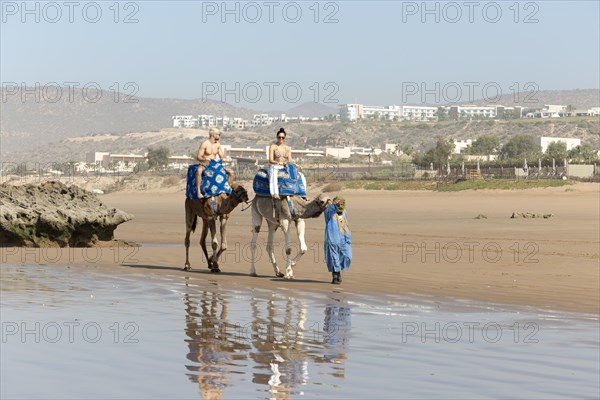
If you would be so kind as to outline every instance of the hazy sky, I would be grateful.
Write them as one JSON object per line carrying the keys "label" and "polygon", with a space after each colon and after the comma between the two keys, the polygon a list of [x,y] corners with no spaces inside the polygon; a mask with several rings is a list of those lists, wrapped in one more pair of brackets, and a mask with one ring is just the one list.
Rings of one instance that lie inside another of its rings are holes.
{"label": "hazy sky", "polygon": [[600,87],[599,1],[466,1],[448,2],[354,1],[314,2],[260,1],[254,2],[146,1],[124,2],[105,1],[40,2],[2,1],[1,50],[1,81],[28,85],[75,82],[81,86],[96,83],[105,89],[111,88],[145,97],[206,98],[257,109],[287,109],[306,101],[321,101],[333,106],[337,103],[354,102],[379,105],[444,101],[468,101],[469,94],[476,99],[522,91]]}

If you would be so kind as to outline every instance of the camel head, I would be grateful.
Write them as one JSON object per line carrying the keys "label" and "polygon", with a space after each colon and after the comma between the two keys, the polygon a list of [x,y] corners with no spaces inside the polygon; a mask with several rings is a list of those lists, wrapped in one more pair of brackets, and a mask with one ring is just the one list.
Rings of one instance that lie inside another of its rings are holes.
{"label": "camel head", "polygon": [[308,203],[306,209],[301,218],[315,218],[321,215],[322,213],[327,207],[330,200],[329,196],[323,193],[321,193],[314,199]]}
{"label": "camel head", "polygon": [[240,201],[240,203],[249,201],[248,191],[244,188],[242,184],[234,183],[232,186],[232,191],[231,196],[232,196]]}

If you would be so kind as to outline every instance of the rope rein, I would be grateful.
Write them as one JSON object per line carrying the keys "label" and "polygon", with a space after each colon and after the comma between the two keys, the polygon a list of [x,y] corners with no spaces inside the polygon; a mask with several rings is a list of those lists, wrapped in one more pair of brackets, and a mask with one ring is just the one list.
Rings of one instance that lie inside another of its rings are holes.
{"label": "rope rein", "polygon": [[246,210],[251,207],[254,200],[255,199],[250,200],[244,203],[249,205],[245,208],[244,208],[243,204],[242,207],[241,212],[242,210],[242,212]]}

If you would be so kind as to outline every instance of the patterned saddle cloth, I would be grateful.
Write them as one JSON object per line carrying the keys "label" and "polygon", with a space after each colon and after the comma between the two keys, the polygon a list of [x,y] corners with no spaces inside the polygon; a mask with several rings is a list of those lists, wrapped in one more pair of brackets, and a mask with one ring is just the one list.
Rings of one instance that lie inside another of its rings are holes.
{"label": "patterned saddle cloth", "polygon": [[[221,160],[211,160],[209,164],[204,170],[202,176],[202,184],[200,189],[202,194],[205,198],[212,197],[222,193],[229,194],[231,193],[231,188],[227,179],[227,174]],[[193,164],[194,165],[189,165],[187,173],[186,198],[195,200],[198,199],[197,190],[197,182],[196,178],[199,165]]]}
{"label": "patterned saddle cloth", "polygon": [[[280,196],[289,196],[298,195],[304,197],[306,196],[306,190],[296,166],[292,164],[286,164],[285,168],[278,170],[278,187]],[[260,169],[254,177],[253,186],[254,191],[257,195],[270,196],[269,181],[269,171],[266,169]]]}

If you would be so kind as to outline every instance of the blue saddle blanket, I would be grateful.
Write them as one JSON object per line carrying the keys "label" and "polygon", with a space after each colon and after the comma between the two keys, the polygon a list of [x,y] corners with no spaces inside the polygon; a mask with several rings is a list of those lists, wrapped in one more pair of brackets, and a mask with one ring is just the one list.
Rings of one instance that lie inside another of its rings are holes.
{"label": "blue saddle blanket", "polygon": [[[283,169],[278,170],[278,187],[280,196],[289,196],[298,195],[304,197],[306,196],[306,189],[302,181],[300,174],[295,165],[291,164],[287,164]],[[260,169],[255,176],[253,183],[253,190],[257,195],[270,196],[269,179],[269,171],[266,169]]]}
{"label": "blue saddle blanket", "polygon": [[[231,193],[231,188],[227,179],[227,174],[221,160],[211,160],[209,164],[204,170],[202,176],[202,184],[200,188],[202,195],[206,198],[215,196],[222,193],[229,194]],[[187,179],[186,194],[186,198],[194,200],[198,199],[197,190],[197,172],[199,165],[194,164],[188,166]]]}

